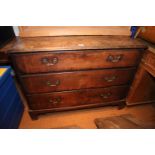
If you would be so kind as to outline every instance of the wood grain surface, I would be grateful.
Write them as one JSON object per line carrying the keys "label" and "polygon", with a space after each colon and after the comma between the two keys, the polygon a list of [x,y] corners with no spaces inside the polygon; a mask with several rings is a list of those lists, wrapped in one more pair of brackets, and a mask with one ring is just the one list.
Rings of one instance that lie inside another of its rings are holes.
{"label": "wood grain surface", "polygon": [[29,52],[47,51],[53,51],[68,50],[95,49],[107,49],[132,48],[146,48],[146,45],[139,39],[132,39],[128,36],[60,36],[58,37],[41,37],[23,38],[17,37],[13,47],[14,48],[10,49],[10,52],[17,53]]}
{"label": "wood grain surface", "polygon": [[60,91],[78,89],[104,87],[119,85],[125,84],[129,84],[132,80],[136,69],[134,68],[127,68],[122,69],[106,69],[102,70],[82,71],[67,72],[53,73],[41,74],[29,75],[21,76],[21,80],[22,84],[24,87],[26,92],[30,94],[31,93],[43,93],[56,91]]}
{"label": "wood grain surface", "polygon": [[57,108],[64,107],[68,107],[84,105],[89,104],[94,104],[105,103],[114,101],[124,99],[126,95],[128,88],[128,86],[117,86],[115,87],[101,88],[78,90],[70,91],[56,92],[45,94],[41,94],[31,95],[27,96],[29,103],[29,105],[30,109],[34,110],[45,109]]}
{"label": "wood grain surface", "polygon": [[128,67],[135,66],[138,64],[143,53],[143,50],[141,51],[133,49],[128,49],[130,50],[89,50],[83,51],[85,50],[77,51],[71,51],[51,52],[30,53],[26,54],[13,54],[11,55],[16,68],[22,73],[43,73],[61,71],[72,71],[77,70],[96,69],[107,68]]}
{"label": "wood grain surface", "polygon": [[73,35],[122,35],[129,36],[130,34],[130,26],[19,26],[19,31],[20,31],[19,35],[22,37],[30,37],[47,36],[56,36]]}

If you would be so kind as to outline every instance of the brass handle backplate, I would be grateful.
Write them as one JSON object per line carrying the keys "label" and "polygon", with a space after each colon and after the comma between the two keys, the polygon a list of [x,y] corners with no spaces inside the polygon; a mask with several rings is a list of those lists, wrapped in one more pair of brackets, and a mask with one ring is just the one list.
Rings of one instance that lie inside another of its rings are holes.
{"label": "brass handle backplate", "polygon": [[53,84],[51,81],[47,81],[46,84],[48,86],[52,87],[60,85],[60,80],[56,80]]}
{"label": "brass handle backplate", "polygon": [[122,54],[120,55],[109,55],[106,60],[106,61],[114,63],[116,63],[122,60],[123,56]]}
{"label": "brass handle backplate", "polygon": [[111,95],[111,93],[108,93],[104,94],[100,94],[100,96],[104,99],[106,99],[110,97]]}
{"label": "brass handle backplate", "polygon": [[56,57],[51,58],[45,57],[41,59],[41,62],[46,65],[49,66],[50,66],[54,65],[58,63],[58,58]]}
{"label": "brass handle backplate", "polygon": [[61,101],[62,100],[61,97],[57,97],[59,98],[49,99],[49,103],[54,105],[58,105]]}
{"label": "brass handle backplate", "polygon": [[107,77],[109,76],[105,77],[104,76],[104,80],[108,82],[111,82],[113,81],[118,77],[114,76],[109,77],[111,76]]}

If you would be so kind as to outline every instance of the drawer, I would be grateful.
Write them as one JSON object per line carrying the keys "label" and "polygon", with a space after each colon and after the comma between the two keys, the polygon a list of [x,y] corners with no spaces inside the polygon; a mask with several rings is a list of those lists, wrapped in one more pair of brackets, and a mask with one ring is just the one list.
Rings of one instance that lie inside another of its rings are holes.
{"label": "drawer", "polygon": [[74,51],[69,51],[51,52],[47,52],[20,54],[12,54],[13,60],[16,68],[22,73],[40,73],[47,72],[66,71],[81,70],[90,69],[94,69],[99,68],[97,69],[105,68],[126,67],[134,66],[137,65],[141,57],[141,53],[140,50],[132,49],[127,50],[123,49],[121,50],[94,50]]}
{"label": "drawer", "polygon": [[128,88],[128,86],[116,86],[114,87],[103,88],[91,89],[87,89],[70,91],[56,92],[43,94],[31,95],[27,96],[30,109],[33,110],[46,109],[57,108],[68,107],[84,105],[105,103],[105,105],[109,103],[107,102],[110,102],[123,99],[124,98],[125,98]]}
{"label": "drawer", "polygon": [[26,92],[29,93],[44,93],[54,91],[70,90],[86,88],[103,87],[112,86],[116,85],[127,84],[131,81],[135,71],[135,68],[130,68],[126,69],[109,69],[99,70],[79,71],[69,72],[53,73],[34,75],[29,75],[21,76],[21,81],[23,85]]}

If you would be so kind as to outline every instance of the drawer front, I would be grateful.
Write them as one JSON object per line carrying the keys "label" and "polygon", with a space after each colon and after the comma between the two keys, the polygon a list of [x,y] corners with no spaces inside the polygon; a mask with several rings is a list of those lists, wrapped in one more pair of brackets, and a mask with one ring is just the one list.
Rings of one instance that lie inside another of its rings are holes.
{"label": "drawer front", "polygon": [[127,84],[131,81],[135,71],[135,68],[131,68],[127,69],[107,69],[101,70],[83,71],[67,72],[57,73],[53,73],[37,75],[21,76],[21,80],[25,90],[28,93],[44,93],[48,92],[55,91],[69,90],[86,88],[103,87],[112,86],[116,85]]}
{"label": "drawer front", "polygon": [[70,91],[58,92],[56,92],[45,94],[31,95],[27,96],[30,109],[34,110],[45,109],[57,108],[68,107],[84,105],[95,104],[105,103],[105,105],[109,103],[107,102],[110,102],[118,100],[125,98],[128,88],[127,86],[118,86],[114,87],[103,88],[91,89],[87,89]]}
{"label": "drawer front", "polygon": [[138,50],[131,49],[129,50],[94,50],[76,51],[46,52],[37,53],[21,54],[13,54],[13,57],[14,63],[18,69],[21,73],[40,73],[47,72],[64,71],[81,70],[86,69],[107,68],[119,67],[123,67],[136,66],[139,61],[141,57],[141,52]]}

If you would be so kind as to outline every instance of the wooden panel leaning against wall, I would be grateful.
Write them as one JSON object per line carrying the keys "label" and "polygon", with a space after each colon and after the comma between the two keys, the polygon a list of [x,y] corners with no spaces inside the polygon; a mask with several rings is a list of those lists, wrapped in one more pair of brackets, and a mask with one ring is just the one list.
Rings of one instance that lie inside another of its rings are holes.
{"label": "wooden panel leaning against wall", "polygon": [[155,26],[146,26],[139,28],[141,29],[139,35],[139,37],[143,39],[152,43],[155,43]]}
{"label": "wooden panel leaning against wall", "polygon": [[130,36],[130,26],[19,26],[19,36],[22,37],[28,37],[45,36],[57,36],[74,35],[121,35]]}
{"label": "wooden panel leaning against wall", "polygon": [[[155,39],[155,26],[141,26],[143,27],[139,27],[138,31],[139,31],[138,37],[143,39],[147,42],[145,42],[149,48],[150,49],[146,51],[142,60],[141,64],[140,64],[134,80],[130,89],[128,96],[126,100],[127,101],[127,105],[132,105],[155,102],[155,45],[154,47]],[[151,44],[152,43],[154,44]]]}
{"label": "wooden panel leaning against wall", "polygon": [[155,53],[151,51],[147,50],[144,55],[142,60],[140,64],[137,72],[129,92],[128,96],[126,100],[127,101],[127,105],[133,105],[147,103],[155,103],[155,64]]}

